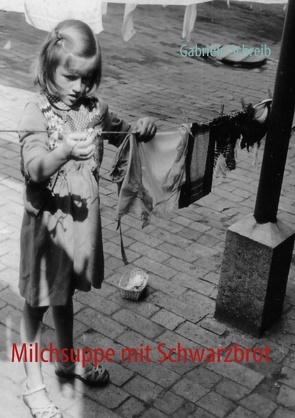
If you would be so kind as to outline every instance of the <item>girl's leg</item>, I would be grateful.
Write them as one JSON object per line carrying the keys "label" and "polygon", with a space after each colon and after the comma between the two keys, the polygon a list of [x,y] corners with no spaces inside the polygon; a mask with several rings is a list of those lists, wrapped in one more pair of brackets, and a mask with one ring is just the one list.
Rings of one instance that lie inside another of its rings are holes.
{"label": "girl's leg", "polygon": [[109,375],[108,371],[100,367],[94,367],[93,362],[87,362],[84,366],[81,361],[74,361],[75,356],[73,344],[73,303],[71,298],[67,305],[63,306],[57,306],[53,307],[53,317],[56,329],[58,349],[59,349],[60,354],[63,349],[67,349],[68,358],[66,359],[61,356],[58,360],[61,363],[57,365],[56,373],[59,377],[68,378],[79,378],[85,383],[94,386],[103,386],[109,382]]}
{"label": "girl's leg", "polygon": [[[32,352],[34,359],[36,354],[38,360],[41,347],[41,331],[43,316],[48,307],[42,307],[32,308],[26,301],[25,303],[22,316],[20,329],[21,343],[26,344],[27,352]],[[27,389],[32,389],[44,384],[41,368],[41,361],[24,361],[24,365],[27,377],[26,386],[27,384]],[[34,408],[37,407],[43,407],[48,405],[48,398],[45,390],[44,390],[30,396],[30,407]]]}
{"label": "girl's leg", "polygon": [[[63,306],[53,306],[53,317],[55,325],[56,332],[57,338],[57,343],[60,354],[63,349],[67,349],[68,357],[73,350],[74,350],[73,345],[73,303],[71,297],[67,305]],[[59,362],[60,360],[65,366],[72,363],[70,360],[66,362],[64,357],[60,356]]]}

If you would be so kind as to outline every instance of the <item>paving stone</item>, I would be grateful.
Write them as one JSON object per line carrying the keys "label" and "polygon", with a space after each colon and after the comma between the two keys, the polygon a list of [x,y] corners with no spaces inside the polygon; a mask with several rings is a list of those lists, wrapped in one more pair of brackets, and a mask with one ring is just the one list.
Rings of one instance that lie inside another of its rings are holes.
{"label": "paving stone", "polygon": [[285,366],[284,366],[281,371],[280,377],[279,378],[279,382],[281,382],[294,389],[295,389],[295,378],[294,371],[292,368]]}
{"label": "paving stone", "polygon": [[187,418],[192,412],[196,410],[196,405],[191,402],[187,401],[186,400],[185,404],[172,415],[173,418]]}
{"label": "paving stone", "polygon": [[158,409],[164,412],[169,416],[170,416],[180,408],[187,401],[182,398],[174,393],[173,393],[169,391],[159,395],[157,398],[154,403],[154,406]]}
{"label": "paving stone", "polygon": [[119,305],[110,300],[100,296],[96,293],[92,292],[78,292],[75,296],[77,300],[78,301],[83,304],[107,315],[110,315],[120,309]]}
{"label": "paving stone", "polygon": [[270,363],[264,362],[259,363],[253,362],[248,362],[247,365],[250,369],[255,371],[263,375],[267,378],[272,379],[275,377],[279,378],[280,373],[282,368],[282,364],[278,363],[268,362]]}
{"label": "paving stone", "polygon": [[181,273],[185,273],[194,277],[198,277],[203,278],[207,272],[206,271],[206,270],[200,267],[194,265],[190,263],[178,259],[170,258],[164,263],[171,268],[175,269],[176,271]]}
{"label": "paving stone", "polygon": [[200,322],[200,326],[205,329],[214,333],[220,336],[222,336],[227,330],[226,326],[222,324],[213,318],[211,317],[206,317],[205,319]]}
{"label": "paving stone", "polygon": [[[107,254],[114,256],[115,257],[112,257],[113,261],[113,266],[115,266],[119,265],[117,261],[113,258],[116,258],[122,263],[121,246],[111,241],[105,241],[103,246],[104,252],[107,256]],[[137,253],[128,248],[128,251],[126,251],[126,254],[129,262],[132,262],[141,256]]]}
{"label": "paving stone", "polygon": [[292,411],[286,408],[282,407],[278,407],[274,413],[272,417],[273,418],[293,418],[294,416],[294,411]]}
{"label": "paving stone", "polygon": [[119,258],[113,257],[111,256],[105,259],[105,277],[107,277],[107,274],[108,270],[114,270],[118,269],[124,265],[122,260]]}
{"label": "paving stone", "polygon": [[8,328],[19,333],[19,327],[21,316],[21,311],[17,310],[12,307],[8,305],[7,305],[0,310],[0,322]]}
{"label": "paving stone", "polygon": [[215,253],[212,257],[211,260],[209,257],[205,256],[198,258],[194,263],[194,265],[207,271],[215,271],[220,268],[221,262],[221,256],[222,256],[219,248],[214,248]]}
{"label": "paving stone", "polygon": [[105,365],[110,374],[111,381],[117,386],[121,386],[123,385],[134,376],[134,372],[121,365],[117,363],[109,363]]}
{"label": "paving stone", "polygon": [[156,307],[152,304],[144,301],[145,300],[140,300],[136,301],[122,298],[120,293],[117,291],[111,295],[109,299],[110,299],[115,302],[122,307],[128,309],[137,313],[146,318],[149,318],[160,309]]}
{"label": "paving stone", "polygon": [[275,377],[269,378],[265,377],[263,381],[259,384],[255,390],[255,392],[259,394],[265,398],[268,399],[273,402],[277,403],[277,398],[279,391],[280,384],[277,381],[277,376],[273,376]]}
{"label": "paving stone", "polygon": [[189,401],[195,403],[209,392],[209,390],[197,383],[193,382],[188,379],[184,378],[178,382],[172,387],[172,391]]}
{"label": "paving stone", "polygon": [[121,334],[114,340],[117,342],[126,347],[135,347],[139,348],[141,345],[147,347],[151,347],[153,351],[151,352],[156,352],[157,346],[158,344],[152,340],[147,338],[140,334],[132,330],[128,329],[123,333]]}
{"label": "paving stone", "polygon": [[157,229],[153,231],[153,236],[159,239],[163,242],[165,241],[165,242],[176,245],[182,248],[186,248],[192,242],[188,239],[186,239],[182,237],[178,234],[176,235],[164,230],[160,228],[157,228]]}
{"label": "paving stone", "polygon": [[[120,362],[121,357],[121,353],[122,346],[118,344],[111,339],[94,330],[88,327],[83,333],[76,337],[76,341],[80,343],[83,346],[93,349],[99,348],[103,349],[106,354],[109,349],[114,350],[114,355],[110,352],[111,357],[110,362],[115,361]],[[102,358],[98,352],[98,358]],[[77,322],[79,321],[74,321],[74,327]],[[105,361],[109,361],[106,358]]]}
{"label": "paving stone", "polygon": [[161,309],[153,315],[152,320],[157,323],[166,328],[166,329],[173,330],[179,325],[185,321],[184,319],[164,309]]}
{"label": "paving stone", "polygon": [[[123,225],[125,225],[136,229],[140,231],[142,231],[142,221],[136,217],[132,215],[128,215],[128,213],[122,220]],[[155,228],[153,225],[147,225],[143,230],[145,234],[148,234],[156,229]],[[124,243],[125,241],[125,235],[124,237]],[[135,241],[133,240],[132,240],[133,242]]]}
{"label": "paving stone", "polygon": [[169,416],[160,411],[153,407],[152,407],[144,413],[141,417],[144,418],[166,418]]}
{"label": "paving stone", "polygon": [[273,362],[279,362],[283,361],[288,354],[289,352],[288,348],[267,339],[261,339],[261,344],[258,344],[262,347],[268,347],[270,348],[269,357],[272,361]]}
{"label": "paving stone", "polygon": [[187,227],[191,224],[191,220],[190,220],[185,217],[181,216],[177,216],[172,220],[175,222],[183,226]]}
{"label": "paving stone", "polygon": [[184,293],[186,289],[186,288],[181,285],[182,284],[177,281],[177,276],[170,280],[159,276],[154,274],[150,274],[149,279],[148,286],[152,288],[160,291],[172,297],[177,297]]}
{"label": "paving stone", "polygon": [[119,415],[109,410],[105,407],[101,405],[87,397],[86,397],[81,401],[75,403],[72,407],[68,409],[68,413],[75,418],[87,417],[88,418],[119,418]]}
{"label": "paving stone", "polygon": [[136,241],[142,242],[143,244],[151,246],[153,248],[157,247],[158,246],[163,243],[163,240],[157,238],[152,235],[151,237],[143,232],[135,230],[137,229],[129,228],[124,234],[129,237],[135,240]]}
{"label": "paving stone", "polygon": [[216,386],[222,380],[221,376],[211,371],[204,367],[200,366],[196,367],[192,370],[187,373],[186,373],[185,377],[188,379],[198,383],[204,387],[208,389],[211,389]]}
{"label": "paving stone", "polygon": [[252,390],[252,389],[246,387],[239,384],[228,379],[224,378],[217,385],[216,384],[215,391],[224,397],[231,400],[235,402],[240,400],[240,399],[246,397],[244,396],[249,395]]}
{"label": "paving stone", "polygon": [[111,319],[104,316],[91,308],[88,308],[80,312],[75,317],[81,322],[89,326],[99,332],[111,338],[115,338],[123,332],[126,328],[120,324]]}
{"label": "paving stone", "polygon": [[[4,282],[3,283],[0,279],[0,291],[2,291],[9,286],[8,285],[8,284]],[[0,272],[3,273],[3,271]]]}
{"label": "paving stone", "polygon": [[[229,327],[228,326],[227,332],[229,333],[230,339],[232,342],[237,344],[242,347],[247,348],[254,348],[256,344],[257,340],[251,336],[238,331],[239,330]],[[261,345],[262,349],[263,345]]]}
{"label": "paving stone", "polygon": [[291,409],[293,409],[295,412],[295,390],[284,385],[282,385],[279,390],[279,394],[277,400],[277,401],[279,404]]}
{"label": "paving stone", "polygon": [[222,244],[223,242],[222,240],[209,234],[209,231],[203,235],[198,239],[198,243],[204,246],[213,248],[211,247],[218,249],[215,247],[219,244]]}
{"label": "paving stone", "polygon": [[146,244],[135,242],[135,243],[129,246],[128,249],[133,250],[133,251],[138,253],[143,256],[151,258],[155,261],[160,263],[169,258],[170,256],[171,255],[165,253],[165,249],[164,244],[161,244],[160,249],[152,248]]}
{"label": "paving stone", "polygon": [[184,302],[179,300],[160,293],[156,293],[152,298],[152,301],[155,305],[175,313],[181,317],[193,322],[197,322],[205,316],[200,312],[195,312],[194,308],[189,306]]}
{"label": "paving stone", "polygon": [[[157,217],[153,217],[152,222],[153,226],[160,227],[165,230],[172,233],[179,233],[183,230],[183,226],[168,220],[169,214],[165,214],[165,218],[161,216]],[[173,216],[172,214],[171,219]]]}
{"label": "paving stone", "polygon": [[166,252],[169,256],[173,256],[177,259],[181,259],[186,261],[191,262],[195,261],[198,257],[198,253],[197,255],[192,249],[191,251],[191,246],[188,247],[184,249],[179,248],[177,245],[173,245],[168,243],[162,243],[160,247],[162,251]]}
{"label": "paving stone", "polygon": [[15,309],[22,310],[23,304],[23,300],[19,295],[19,293],[16,293],[15,290],[10,287],[6,287],[4,290],[0,291],[0,299],[10,305],[14,307]]}
{"label": "paving stone", "polygon": [[257,415],[254,413],[240,406],[234,410],[232,413],[228,415],[228,418],[257,418]]}
{"label": "paving stone", "polygon": [[195,290],[204,295],[209,296],[210,296],[215,288],[215,286],[202,279],[198,277],[193,277],[183,273],[179,273],[171,280],[186,288],[187,288]]}
{"label": "paving stone", "polygon": [[124,385],[124,390],[140,399],[146,403],[149,403],[154,401],[162,391],[163,389],[159,386],[152,382],[141,376],[136,376]]}
{"label": "paving stone", "polygon": [[[176,332],[181,335],[187,338],[208,349],[210,348],[216,350],[221,347],[227,346],[228,342],[227,337],[219,336],[212,332],[208,331],[197,324],[193,324],[187,320],[186,322],[179,326]],[[210,352],[206,353],[205,352],[204,361],[206,356]]]}
{"label": "paving stone", "polygon": [[110,410],[114,409],[121,405],[129,396],[125,391],[110,383],[99,391],[95,386],[94,388],[88,387],[85,391],[87,396],[101,404]]}
{"label": "paving stone", "polygon": [[216,272],[210,271],[212,272],[210,272],[203,277],[204,280],[217,285],[219,284],[220,276],[221,275]]}
{"label": "paving stone", "polygon": [[286,359],[285,357],[284,364],[284,365],[292,368],[295,369],[295,354],[291,353]]}
{"label": "paving stone", "polygon": [[145,377],[151,381],[156,383],[164,388],[168,388],[172,385],[179,379],[179,375],[175,371],[167,369],[165,362],[163,365],[158,363],[159,355],[155,349],[153,349],[148,359],[146,356],[141,359],[139,355],[136,361],[134,354],[132,358],[125,356],[124,362],[122,359],[122,364],[127,368],[132,371],[140,375]]}
{"label": "paving stone", "polygon": [[134,264],[135,265],[140,268],[149,272],[151,272],[164,278],[169,279],[175,275],[175,271],[171,268],[168,267],[164,264],[162,264],[155,262],[151,259],[147,257],[141,257],[141,258],[135,261]]}
{"label": "paving stone", "polygon": [[111,285],[108,284],[104,281],[102,284],[102,285],[101,289],[92,289],[91,291],[96,294],[97,294],[102,297],[110,297],[110,296],[118,293],[117,289]]}
{"label": "paving stone", "polygon": [[203,397],[199,400],[198,399],[197,404],[207,411],[221,418],[227,416],[229,412],[231,412],[234,408],[235,407],[234,403],[213,391],[211,391]]}
{"label": "paving stone", "polygon": [[215,415],[213,415],[207,411],[202,408],[198,407],[197,407],[193,413],[188,416],[188,418],[213,418],[217,416]]}
{"label": "paving stone", "polygon": [[130,418],[139,416],[145,409],[145,404],[137,399],[133,397],[130,397],[118,408],[116,410],[117,413],[121,416],[125,418]]}
{"label": "paving stone", "polygon": [[195,230],[194,230],[190,228],[184,228],[177,234],[181,237],[187,240],[197,240],[202,236],[202,232]]}
{"label": "paving stone", "polygon": [[252,394],[239,401],[242,406],[251,411],[264,418],[269,418],[276,408],[276,404],[275,403],[268,400],[257,394]]}
{"label": "paving stone", "polygon": [[126,309],[122,309],[113,315],[113,319],[126,326],[127,326],[135,331],[141,333],[146,337],[152,339],[162,334],[164,330],[164,328],[157,324],[156,324],[149,320],[137,314]]}
{"label": "paving stone", "polygon": [[207,365],[208,369],[213,371],[238,383],[248,388],[253,389],[262,381],[264,377],[260,374],[254,371],[253,371],[241,364],[235,363],[211,363]]}
{"label": "paving stone", "polygon": [[[120,274],[117,272],[112,272],[106,275],[105,273],[105,279],[103,283],[108,283],[106,284],[111,285],[119,289],[119,285],[121,277],[122,274]],[[125,268],[124,271],[125,273]]]}

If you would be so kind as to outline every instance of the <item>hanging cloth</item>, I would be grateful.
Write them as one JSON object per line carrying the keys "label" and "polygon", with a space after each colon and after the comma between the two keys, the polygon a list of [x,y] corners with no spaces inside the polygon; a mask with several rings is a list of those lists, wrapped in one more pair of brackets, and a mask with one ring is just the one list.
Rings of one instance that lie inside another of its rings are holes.
{"label": "hanging cloth", "polygon": [[81,1],[65,0],[62,1],[58,0],[24,0],[24,5],[26,20],[29,24],[41,30],[50,31],[60,22],[67,19],[76,19],[81,20],[88,24],[95,33],[99,33],[103,30],[101,6],[101,1],[93,0],[85,0]]}
{"label": "hanging cloth", "polygon": [[134,134],[130,134],[125,140],[118,150],[115,159],[111,173],[112,180],[119,184],[119,193],[117,211],[117,219],[120,220],[125,213],[131,213],[141,218],[143,222],[143,227],[148,224],[151,213],[155,214],[167,212],[177,208],[178,204],[181,187],[185,180],[185,160],[189,133],[189,129],[186,125],[172,132],[157,133],[155,137],[150,141],[146,143],[142,142],[138,142]]}
{"label": "hanging cloth", "polygon": [[210,135],[210,124],[200,124],[194,123],[192,126],[192,133],[188,140],[188,147],[185,164],[186,175],[186,179],[181,189],[179,201],[179,208],[186,207],[203,197],[209,194],[211,191],[213,175],[214,157],[214,150],[215,144],[214,137]]}
{"label": "hanging cloth", "polygon": [[185,6],[185,11],[184,15],[183,24],[182,37],[188,41],[190,41],[191,34],[193,30],[197,14],[197,4],[211,1],[213,0],[106,0],[107,3],[125,3],[124,17],[122,29],[122,34],[124,41],[129,41],[136,32],[134,28],[133,19],[133,12],[137,5],[162,5],[163,7],[171,5]]}

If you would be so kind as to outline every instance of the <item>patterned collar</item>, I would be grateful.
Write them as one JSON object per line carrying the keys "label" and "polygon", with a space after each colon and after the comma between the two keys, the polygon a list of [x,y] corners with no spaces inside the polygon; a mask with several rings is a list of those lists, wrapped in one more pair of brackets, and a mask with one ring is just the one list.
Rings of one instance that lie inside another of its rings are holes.
{"label": "patterned collar", "polygon": [[75,110],[79,109],[80,105],[82,104],[86,105],[86,103],[90,103],[92,99],[85,97],[81,97],[74,105],[70,106],[61,101],[59,97],[51,94],[46,90],[44,92],[50,104],[55,108],[59,110],[66,111]]}
{"label": "patterned collar", "polygon": [[60,110],[67,110],[65,111],[71,110],[71,107],[65,104],[60,100],[58,96],[53,95],[48,92],[48,90],[45,90],[44,93],[48,100],[51,105],[56,108]]}

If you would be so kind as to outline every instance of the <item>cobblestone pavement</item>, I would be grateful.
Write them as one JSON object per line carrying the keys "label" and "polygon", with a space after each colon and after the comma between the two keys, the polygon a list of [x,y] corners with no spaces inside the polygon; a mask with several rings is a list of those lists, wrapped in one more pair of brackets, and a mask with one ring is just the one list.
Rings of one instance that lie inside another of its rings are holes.
{"label": "cobblestone pavement", "polygon": [[[131,266],[143,268],[151,274],[146,298],[138,303],[121,299],[118,287],[120,276],[126,269],[121,259],[119,238],[115,223],[116,189],[107,177],[115,150],[107,146],[102,173],[101,196],[104,245],[106,264],[106,278],[102,290],[75,294],[75,336],[79,347],[115,349],[116,361],[108,364],[112,382],[105,389],[94,389],[57,381],[54,374],[54,364],[43,363],[46,382],[53,400],[62,410],[65,418],[118,417],[164,418],[169,417],[224,418],[292,418],[295,411],[295,270],[294,259],[291,267],[282,319],[259,340],[214,320],[213,316],[226,230],[232,224],[253,212],[263,150],[259,150],[258,167],[252,165],[253,155],[242,150],[238,154],[238,168],[225,178],[215,178],[212,193],[188,208],[177,211],[164,218],[154,218],[151,224],[142,230],[140,221],[130,216],[123,217],[124,242]],[[268,97],[274,85],[284,14],[282,6],[233,5],[229,10],[225,3],[220,5],[205,4],[198,6],[198,16],[191,42],[181,40],[184,7],[139,7],[135,12],[136,35],[126,44],[121,37],[123,5],[109,5],[104,21],[105,30],[100,36],[104,62],[101,96],[111,104],[112,109],[130,122],[146,114],[155,118],[161,130],[181,125],[186,118],[190,121],[206,121],[218,115],[222,104],[225,112],[241,109],[241,98],[247,103],[256,103]],[[17,137],[12,133],[0,133],[0,321],[1,377],[0,381],[1,417],[30,417],[29,411],[22,403],[21,395],[25,377],[22,364],[10,361],[12,343],[19,344],[19,323],[23,302],[18,292],[19,234],[22,215],[22,181],[19,171],[19,149]],[[29,26],[21,14],[0,12],[0,55],[1,129],[14,129],[21,112],[33,91],[29,70],[34,55],[45,34]],[[268,44],[272,53],[267,65],[260,69],[250,70],[210,64],[202,60],[182,57],[179,52],[181,45],[218,43],[230,42],[254,45]],[[166,347],[211,348],[229,347],[236,343],[244,348],[270,347],[270,362],[217,363],[170,361],[159,362],[163,355],[157,349],[159,343],[165,343]],[[279,211],[279,218],[295,229],[294,138],[291,140]],[[146,357],[128,362],[120,357],[124,347],[141,348],[142,356],[151,348],[151,363]],[[43,331],[44,347],[55,340],[52,318],[48,312]]]}

